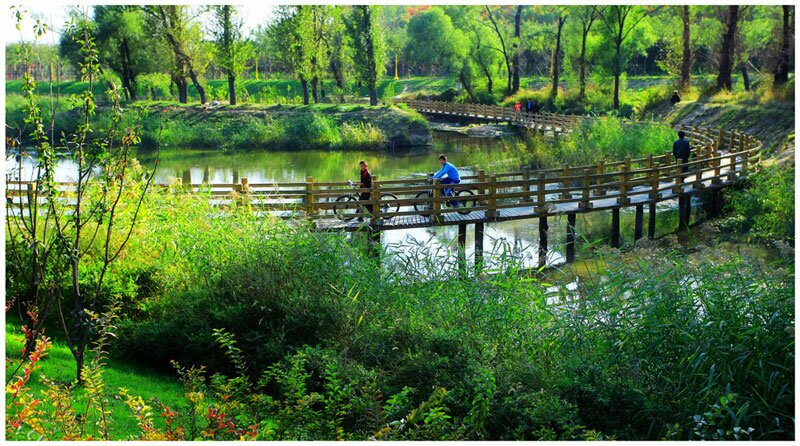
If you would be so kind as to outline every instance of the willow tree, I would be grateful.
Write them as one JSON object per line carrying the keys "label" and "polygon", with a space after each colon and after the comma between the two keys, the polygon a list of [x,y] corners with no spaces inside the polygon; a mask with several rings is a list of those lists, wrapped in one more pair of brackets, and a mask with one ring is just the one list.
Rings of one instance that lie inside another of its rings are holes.
{"label": "willow tree", "polygon": [[586,97],[587,52],[587,41],[593,25],[602,13],[602,9],[595,5],[593,6],[576,6],[571,8],[572,12],[576,18],[572,21],[579,23],[581,35],[580,54],[578,59],[579,69],[579,91],[578,100],[581,102],[585,101]]}
{"label": "willow tree", "polygon": [[202,42],[200,27],[189,14],[189,7],[178,5],[158,5],[144,7],[156,32],[167,43],[173,54],[175,66],[173,70],[173,80],[178,86],[180,102],[184,103],[188,102],[188,84],[185,79],[188,75],[197,91],[202,105],[206,102],[205,89],[200,81],[200,77],[208,65],[208,54]]}
{"label": "willow tree", "polygon": [[153,64],[148,49],[151,43],[146,34],[144,23],[146,18],[140,6],[94,6],[94,20],[96,24],[96,42],[101,63],[112,70],[119,76],[127,99],[134,101],[137,99],[137,76],[151,70]]}
{"label": "willow tree", "polygon": [[235,85],[236,79],[244,70],[246,61],[252,57],[252,48],[242,39],[242,21],[237,15],[237,8],[231,5],[223,5],[219,6],[211,6],[212,20],[210,31],[215,41],[215,54],[217,63],[225,74],[228,82],[229,98],[230,105],[237,105]]}
{"label": "willow tree", "polygon": [[556,12],[557,14],[554,21],[556,28],[555,42],[552,49],[551,62],[551,80],[552,82],[551,91],[549,95],[551,101],[553,101],[557,98],[558,92],[559,80],[561,69],[561,61],[563,56],[562,43],[562,31],[565,23],[568,17],[568,9],[559,7]]}
{"label": "willow tree", "polygon": [[600,17],[614,47],[614,55],[612,63],[612,71],[614,78],[613,108],[619,111],[619,102],[620,80],[621,74],[626,64],[622,53],[623,45],[640,23],[651,14],[661,8],[658,7],[648,7],[632,5],[607,6]]}
{"label": "willow tree", "polygon": [[371,107],[378,105],[377,84],[379,77],[385,73],[385,60],[386,54],[384,50],[385,45],[379,20],[380,6],[353,6],[345,22],[350,44],[353,49],[353,61],[357,79],[365,83],[369,91]]}

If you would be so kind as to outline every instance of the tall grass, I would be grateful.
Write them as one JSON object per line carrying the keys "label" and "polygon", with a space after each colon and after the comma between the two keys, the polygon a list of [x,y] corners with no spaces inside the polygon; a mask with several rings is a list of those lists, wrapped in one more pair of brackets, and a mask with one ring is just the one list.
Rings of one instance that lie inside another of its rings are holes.
{"label": "tall grass", "polygon": [[[208,205],[207,196],[149,193],[132,242],[113,274],[108,294],[122,294],[123,315],[114,349],[118,356],[164,368],[172,358],[185,365],[202,364],[250,383],[234,413],[251,420],[255,417],[273,427],[259,434],[272,439],[365,438],[380,431],[389,438],[426,439],[562,439],[609,438],[630,439],[793,438],[793,336],[793,264],[765,265],[738,259],[688,257],[671,248],[639,251],[640,263],[617,262],[611,253],[602,269],[570,291],[561,287],[554,297],[545,284],[519,274],[511,255],[487,276],[458,277],[454,263],[413,247],[402,257],[379,266],[368,254],[364,236],[321,233],[262,217],[236,206],[223,214]],[[247,364],[245,373],[215,343],[215,328],[230,333]],[[415,419],[415,407],[430,421],[382,431],[392,420]]]}

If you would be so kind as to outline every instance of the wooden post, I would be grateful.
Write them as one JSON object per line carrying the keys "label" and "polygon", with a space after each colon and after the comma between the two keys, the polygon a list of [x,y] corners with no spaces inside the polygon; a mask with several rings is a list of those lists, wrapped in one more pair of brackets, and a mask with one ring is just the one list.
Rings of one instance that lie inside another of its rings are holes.
{"label": "wooden post", "polygon": [[620,208],[618,207],[612,209],[612,219],[611,238],[610,243],[612,247],[616,248],[620,248]]}
{"label": "wooden post", "polygon": [[545,213],[545,203],[546,205],[545,194],[546,190],[545,183],[545,174],[540,172],[538,176],[537,187],[537,203],[535,208],[535,212],[540,213]]}
{"label": "wooden post", "polygon": [[592,209],[592,204],[590,200],[591,191],[590,190],[590,178],[589,169],[584,169],[584,175],[582,187],[582,196],[581,201],[579,204],[579,209]]}
{"label": "wooden post", "polygon": [[457,251],[458,249],[458,270],[462,275],[466,275],[466,253],[465,249],[466,241],[466,224],[458,224],[458,238],[457,242],[458,246]]}
{"label": "wooden post", "polygon": [[570,263],[574,262],[575,258],[575,237],[576,215],[575,213],[567,213],[567,227],[566,250],[566,262]]}
{"label": "wooden post", "polygon": [[524,183],[522,187],[523,191],[527,193],[523,198],[522,201],[527,203],[532,201],[530,194],[530,170],[527,166],[522,169],[522,179]]}
{"label": "wooden post", "polygon": [[494,219],[498,216],[496,195],[497,191],[496,192],[497,175],[491,175],[489,179],[489,208],[486,212],[486,217],[490,220]]}
{"label": "wooden post", "polygon": [[548,229],[547,215],[545,214],[539,217],[539,248],[538,252],[539,266],[541,267],[546,266],[547,259],[548,245],[548,238],[547,234],[549,227]]}
{"label": "wooden post", "polygon": [[378,264],[380,267],[381,241],[381,230],[376,230],[370,227],[367,233],[367,237],[368,241],[367,245],[368,251],[374,259],[378,260]]}
{"label": "wooden post", "polygon": [[605,178],[603,177],[604,171],[604,160],[599,160],[597,166],[596,174],[598,175],[597,180],[597,188],[595,192],[596,196],[603,196],[607,193],[603,187],[602,189],[602,185],[605,181]]}
{"label": "wooden post", "polygon": [[721,179],[721,160],[718,152],[714,151],[712,163],[714,167],[714,176],[712,179],[712,185],[720,184],[722,180]]}
{"label": "wooden post", "polygon": [[372,175],[372,189],[370,199],[372,203],[372,211],[371,224],[374,226],[381,226],[383,223],[383,214],[382,216],[380,197],[381,199],[380,187],[377,175]]}
{"label": "wooden post", "polygon": [[722,145],[724,137],[722,128],[719,128],[718,133],[718,138],[716,142],[715,143],[715,148],[718,152],[722,147]]}
{"label": "wooden post", "polygon": [[617,199],[617,203],[622,205],[626,205],[630,203],[630,199],[627,194],[628,190],[628,170],[629,168],[627,164],[623,164],[620,176],[620,190],[619,188],[620,195]]}
{"label": "wooden post", "polygon": [[245,177],[241,179],[241,192],[242,204],[246,206],[250,206],[250,192],[248,178]]}
{"label": "wooden post", "polygon": [[[696,173],[695,176],[695,180],[693,184],[693,188],[698,189],[702,189],[704,186],[702,177],[706,162],[700,159],[700,162],[695,164]],[[701,152],[702,150],[704,148],[701,148]]]}
{"label": "wooden post", "polygon": [[648,215],[648,238],[651,240],[655,239],[656,221],[656,203],[654,202],[649,204]]}
{"label": "wooden post", "polygon": [[483,269],[483,254],[484,232],[484,223],[480,222],[475,223],[475,270],[476,274],[480,274]]}
{"label": "wooden post", "polygon": [[315,205],[315,197],[313,192],[314,188],[314,180],[313,176],[307,176],[306,181],[306,211],[307,215],[311,220],[315,220],[317,216],[317,213]]}
{"label": "wooden post", "polygon": [[643,232],[643,222],[644,208],[643,203],[635,206],[635,218],[634,237],[634,241],[638,240],[638,239],[642,238]]}
{"label": "wooden post", "polygon": [[737,155],[734,154],[730,155],[729,169],[728,176],[729,181],[733,182],[736,178],[736,156]]}
{"label": "wooden post", "polygon": [[[477,175],[477,180],[479,184],[477,191],[478,195],[483,195],[487,192],[483,185],[486,181],[485,172],[484,170],[478,170]],[[487,200],[483,199],[478,201],[478,206],[483,206]]]}
{"label": "wooden post", "polygon": [[650,176],[651,184],[651,191],[648,197],[653,200],[658,200],[659,196],[660,178],[660,163],[656,162],[651,172],[651,178]]}
{"label": "wooden post", "polygon": [[[566,189],[569,188],[569,182],[568,178],[570,174],[570,169],[568,164],[563,164],[562,169],[562,188]],[[571,193],[567,192],[562,192],[559,196],[560,199],[571,199]]]}
{"label": "wooden post", "polygon": [[440,219],[440,214],[441,204],[440,199],[442,190],[439,188],[440,183],[440,179],[433,179],[432,190],[432,217],[434,222],[438,223]]}

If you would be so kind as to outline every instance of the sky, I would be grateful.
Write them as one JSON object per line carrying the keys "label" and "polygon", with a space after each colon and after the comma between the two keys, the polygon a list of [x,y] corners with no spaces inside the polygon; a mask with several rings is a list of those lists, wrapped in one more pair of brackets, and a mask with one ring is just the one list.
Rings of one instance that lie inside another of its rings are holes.
{"label": "sky", "polygon": [[[22,3],[23,10],[28,10],[27,19],[22,22],[21,32],[16,30],[13,23],[4,27],[4,42],[16,42],[22,39],[30,41],[34,38],[33,25],[37,18],[48,24],[53,32],[41,38],[40,43],[57,43],[62,26],[68,19],[71,6],[65,5],[49,5],[45,2]],[[241,17],[243,18],[243,26],[244,34],[247,35],[259,25],[267,24],[272,16],[271,12],[272,6],[266,2],[250,2],[247,4],[239,5]]]}

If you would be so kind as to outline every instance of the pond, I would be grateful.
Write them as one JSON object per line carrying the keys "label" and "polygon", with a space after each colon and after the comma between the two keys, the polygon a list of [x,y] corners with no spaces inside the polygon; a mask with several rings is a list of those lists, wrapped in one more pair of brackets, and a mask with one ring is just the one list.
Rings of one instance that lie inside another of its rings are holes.
{"label": "pond", "polygon": [[[520,140],[512,136],[500,138],[474,138],[447,132],[434,132],[434,147],[401,151],[335,151],[313,150],[291,151],[240,151],[196,150],[189,148],[167,148],[161,150],[155,181],[164,184],[179,178],[184,183],[238,183],[245,177],[251,183],[282,182],[302,182],[310,175],[317,181],[359,180],[358,162],[366,160],[373,175],[381,179],[425,178],[428,173],[438,170],[438,155],[444,153],[463,175],[473,174],[479,169],[494,172],[513,170],[517,164]],[[530,219],[486,224],[484,247],[486,268],[494,268],[503,259],[510,259],[524,267],[536,267],[538,263],[538,220]],[[441,227],[384,231],[382,238],[383,248],[388,252],[387,261],[398,261],[411,251],[424,252],[427,257],[440,259],[444,269],[454,268],[458,226]],[[608,213],[578,215],[578,239],[594,240],[609,236],[610,220]],[[566,224],[565,217],[556,217],[550,223],[550,249],[547,262],[549,266],[564,263],[563,247]],[[670,232],[677,226],[674,201],[659,203],[658,222],[659,234]],[[71,158],[60,158],[55,181],[74,181],[76,164]],[[622,211],[622,238],[632,234],[633,208]],[[152,166],[158,153],[152,150],[139,150],[136,156],[143,165]],[[34,174],[35,159],[24,159],[20,179],[30,180]],[[467,232],[467,257],[470,265],[474,257],[474,230],[470,227]],[[6,173],[11,174],[15,165],[13,161],[6,163]]]}

